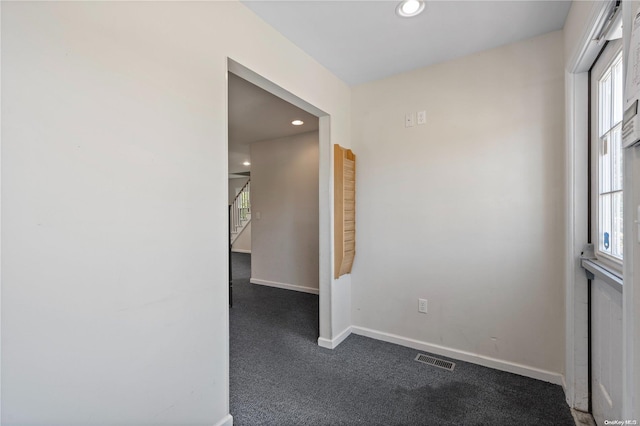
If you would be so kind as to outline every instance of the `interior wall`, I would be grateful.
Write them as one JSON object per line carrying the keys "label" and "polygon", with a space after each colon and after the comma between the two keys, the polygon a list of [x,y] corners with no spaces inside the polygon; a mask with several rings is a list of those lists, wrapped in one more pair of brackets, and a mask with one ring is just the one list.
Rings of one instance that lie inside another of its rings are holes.
{"label": "interior wall", "polygon": [[[426,344],[433,348],[493,361],[498,368],[510,367],[559,383],[564,366],[564,173],[564,85],[562,32],[553,33],[352,88],[353,146],[358,158],[357,219],[357,254],[352,275],[354,332],[396,339],[409,344]],[[426,110],[426,124],[405,128],[405,114]],[[418,313],[418,298],[428,299],[428,314]]]}
{"label": "interior wall", "polygon": [[[331,142],[350,144],[350,88],[236,1],[219,2],[19,2],[2,4],[2,398],[2,424],[212,424],[230,424],[228,387],[227,224],[227,65],[229,56],[331,116]],[[332,291],[333,282],[327,282],[325,295],[334,307]],[[332,328],[322,324],[329,339]],[[321,318],[331,321],[332,312]]]}
{"label": "interior wall", "polygon": [[319,171],[318,131],[313,131],[299,135],[251,144],[252,174],[252,243],[251,281],[255,283],[298,289],[304,291],[317,292],[319,287],[319,191],[318,187]]}

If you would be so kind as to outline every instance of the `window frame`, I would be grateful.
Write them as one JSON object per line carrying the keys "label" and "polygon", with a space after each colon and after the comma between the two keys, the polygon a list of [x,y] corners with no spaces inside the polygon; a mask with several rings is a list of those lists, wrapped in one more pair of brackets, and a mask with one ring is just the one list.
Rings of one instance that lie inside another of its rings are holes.
{"label": "window frame", "polygon": [[[590,240],[594,247],[594,251],[598,262],[621,275],[623,267],[624,257],[620,258],[600,250],[600,179],[601,175],[600,162],[601,119],[599,114],[600,108],[600,82],[622,55],[622,40],[608,42],[601,54],[596,60],[590,72],[590,80],[589,84],[591,94],[590,109],[591,126],[590,131],[590,175],[589,179],[590,185]],[[624,183],[622,187],[621,191],[613,190],[609,191],[613,203],[613,193],[624,194]],[[611,132],[622,123],[615,122],[604,133]],[[609,138],[608,144],[610,153],[613,148],[612,138]],[[613,239],[613,231],[614,221],[612,217],[611,224],[612,228],[611,233]],[[620,172],[624,175],[624,165]],[[623,104],[619,107],[623,110]],[[622,65],[624,73],[624,62]]]}

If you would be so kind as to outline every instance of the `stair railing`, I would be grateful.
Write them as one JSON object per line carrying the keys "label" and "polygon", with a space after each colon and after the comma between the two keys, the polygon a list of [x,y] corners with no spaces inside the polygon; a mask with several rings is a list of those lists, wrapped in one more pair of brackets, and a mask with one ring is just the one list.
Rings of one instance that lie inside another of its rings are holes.
{"label": "stair railing", "polygon": [[230,206],[230,230],[232,237],[240,231],[250,217],[250,195],[251,181],[249,180],[241,189]]}

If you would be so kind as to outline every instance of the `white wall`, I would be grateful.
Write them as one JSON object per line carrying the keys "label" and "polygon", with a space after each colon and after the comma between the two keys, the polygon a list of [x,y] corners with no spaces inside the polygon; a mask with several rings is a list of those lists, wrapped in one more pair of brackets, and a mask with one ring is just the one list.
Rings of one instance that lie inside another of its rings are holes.
{"label": "white wall", "polygon": [[251,282],[294,288],[298,287],[304,291],[316,291],[319,287],[319,245],[318,234],[319,224],[318,183],[319,170],[318,131],[274,140],[251,143],[252,175],[252,246]]}
{"label": "white wall", "polygon": [[[415,345],[431,345],[432,349],[458,354],[488,364],[560,383],[564,360],[564,224],[564,147],[563,45],[561,32],[556,32],[452,61],[355,87],[353,91],[353,150],[358,155],[357,180],[357,254],[352,275],[353,321],[354,331]],[[404,113],[426,110],[427,125],[404,128]],[[418,313],[418,298],[429,299],[428,315]]]}
{"label": "white wall", "polygon": [[[227,210],[227,60],[228,56],[331,115],[331,141],[348,145],[350,137],[349,88],[237,2],[19,2],[2,4],[2,368],[2,424],[181,424],[215,425],[230,420],[228,403]],[[331,282],[325,286],[330,309],[334,304]],[[333,328],[322,325],[328,339]]]}

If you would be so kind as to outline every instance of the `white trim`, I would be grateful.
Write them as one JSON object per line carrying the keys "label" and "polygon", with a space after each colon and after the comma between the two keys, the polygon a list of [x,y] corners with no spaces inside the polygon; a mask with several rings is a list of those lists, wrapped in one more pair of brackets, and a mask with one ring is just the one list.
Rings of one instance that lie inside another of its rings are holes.
{"label": "white trim", "polygon": [[[320,208],[319,227],[319,245],[320,249],[319,264],[319,336],[330,337],[333,328],[334,316],[333,308],[337,308],[337,296],[333,291],[333,273],[332,269],[333,257],[333,168],[333,147],[331,141],[331,120],[330,116],[319,117],[319,161],[320,165],[319,176],[319,204]],[[351,303],[342,305],[350,312]]]}
{"label": "white trim", "polygon": [[565,327],[566,339],[565,370],[567,386],[565,391],[567,403],[573,408],[583,411],[588,411],[589,398],[588,387],[588,284],[586,275],[580,264],[579,256],[588,240],[587,229],[588,225],[587,221],[588,153],[588,72],[577,73],[567,73],[565,77],[567,130],[566,147],[566,250]]}
{"label": "white trim", "polygon": [[[622,40],[615,40],[609,42],[594,64],[590,72],[591,78],[589,82],[591,93],[591,128],[589,129],[591,137],[590,149],[591,155],[591,210],[592,214],[591,221],[592,234],[591,239],[593,244],[595,255],[599,263],[603,264],[614,273],[622,275],[623,259],[600,250],[600,199],[601,195],[600,188],[600,148],[603,136],[612,132],[616,128],[622,126],[622,120],[608,129],[600,129],[600,102],[600,84],[603,77],[610,71],[613,80],[613,65],[622,59]],[[611,229],[611,250],[613,254],[613,245],[614,233]],[[610,194],[618,193],[613,188],[613,182]],[[609,100],[612,105],[613,89],[611,89],[612,94]],[[613,121],[613,112],[610,111],[611,121]],[[621,147],[621,154],[624,155],[624,148]],[[620,192],[624,195],[624,186]],[[610,212],[613,221],[613,211]],[[610,150],[614,149],[611,144]]]}
{"label": "white trim", "polygon": [[572,408],[571,413],[574,420],[576,426],[597,426],[591,414],[587,412],[576,410]]}
{"label": "white trim", "polygon": [[[1,307],[2,305],[1,300],[2,286],[1,279],[2,275],[0,266],[0,385],[2,382],[2,374],[1,370],[2,360],[2,352],[1,348],[2,346],[1,329],[2,331],[1,320],[2,317],[1,312]],[[0,86],[0,111],[2,110],[1,105],[2,104],[1,99],[2,99],[1,92],[1,83]],[[0,402],[0,423],[2,418],[2,405]],[[0,21],[1,23],[2,5],[0,1]],[[0,82],[2,81],[1,76],[1,54],[0,57]],[[2,152],[1,145],[2,147],[1,136],[1,131],[0,134],[0,152]],[[0,386],[0,401],[2,401],[2,394],[1,390],[2,386]],[[0,129],[2,128],[1,123],[1,113],[0,116]],[[1,240],[1,228],[0,231],[0,242]],[[0,37],[0,46],[1,44],[1,35]],[[1,251],[1,243],[0,245],[0,253]],[[0,159],[0,165],[1,163],[1,157]],[[1,206],[1,200],[0,202],[0,208]],[[0,195],[0,200],[2,198]],[[2,223],[1,219],[0,223]],[[0,210],[1,213],[1,207]],[[1,253],[0,256],[1,259]]]}
{"label": "white trim", "polygon": [[[230,317],[229,306],[224,311],[223,321],[224,321],[225,338],[223,342],[220,342],[224,349],[224,402],[227,413],[215,426],[232,426],[233,420],[230,414],[230,325]],[[224,268],[225,280],[225,306],[231,299],[232,293],[231,278],[231,268]],[[228,98],[229,86],[228,83],[224,85],[224,97],[227,101],[225,104],[225,116],[228,116]],[[226,263],[231,266],[231,257],[227,250],[225,250]],[[229,222],[225,221],[226,232],[229,232]],[[225,161],[226,173],[228,173],[228,163]],[[226,137],[228,147],[228,127]],[[227,244],[230,244],[230,240],[227,239]],[[230,211],[225,208],[228,213]]]}
{"label": "white trim", "polygon": [[333,236],[333,172],[332,167],[333,153],[331,125],[331,116],[326,112],[302,99],[275,83],[255,72],[231,58],[227,56],[228,71],[271,93],[319,118],[319,225],[319,290],[314,294],[319,294],[319,327],[321,336],[328,336],[331,332],[334,314],[332,309],[339,309],[338,305],[343,309],[348,309],[344,314],[350,314],[350,304],[340,304],[335,300],[332,291],[332,277],[333,245],[331,244]]}
{"label": "white trim", "polygon": [[569,406],[580,411],[588,411],[589,398],[588,391],[588,299],[587,279],[579,260],[580,253],[587,241],[587,199],[588,111],[588,72],[602,47],[592,41],[612,2],[599,0],[592,3],[586,23],[578,40],[566,63],[565,86],[565,112],[566,122],[565,154],[566,176],[565,188],[566,192],[565,275],[565,377],[566,385],[565,390],[566,400]]}
{"label": "white trim", "polygon": [[355,334],[424,351],[475,364],[532,378],[555,384],[562,385],[563,381],[563,377],[561,374],[524,365],[469,352],[417,340],[392,334],[356,326],[352,326],[351,331]]}
{"label": "white trim", "polygon": [[250,283],[254,284],[267,286],[296,291],[301,292],[314,294],[319,295],[319,289],[315,288],[302,286],[265,280],[253,278],[251,278]]}
{"label": "white trim", "polygon": [[232,250],[230,251],[237,253],[244,253],[251,254],[251,250],[239,249],[232,248]]}
{"label": "white trim", "polygon": [[328,114],[315,106],[309,103],[292,93],[241,64],[233,59],[228,57],[228,71],[261,88],[274,95],[279,97],[289,103],[317,117],[327,116]]}
{"label": "white trim", "polygon": [[595,0],[593,4],[592,8],[581,38],[579,39],[577,47],[567,62],[567,70],[571,73],[579,73],[588,71],[600,52],[602,46],[593,41],[597,35],[598,32],[604,23],[614,4],[614,0]]}
{"label": "white trim", "polygon": [[[640,337],[635,327],[636,318],[639,314],[640,301],[636,295],[638,280],[636,279],[639,261],[637,239],[633,237],[637,231],[637,226],[634,222],[638,200],[636,195],[639,189],[637,160],[638,154],[638,148],[624,149],[624,186],[625,192],[624,201],[624,232],[631,237],[624,240],[624,253],[625,259],[623,271],[623,276],[625,285],[622,297],[623,327],[622,333],[623,343],[623,355],[622,376],[623,380],[622,401],[622,419],[638,419],[640,415],[640,378],[638,378],[638,341]],[[638,2],[623,1],[622,5],[623,21],[623,63],[631,57],[630,49],[631,31],[633,20],[638,9]],[[623,69],[626,78],[626,65]],[[625,99],[629,96],[625,92]],[[625,103],[625,108],[629,105]]]}
{"label": "white trim", "polygon": [[215,426],[233,426],[233,417],[229,414],[227,414],[227,415],[214,425]]}
{"label": "white trim", "polygon": [[334,349],[341,343],[350,335],[352,331],[352,327],[348,327],[340,333],[334,338],[332,340],[320,337],[318,339],[318,346],[329,349]]}

